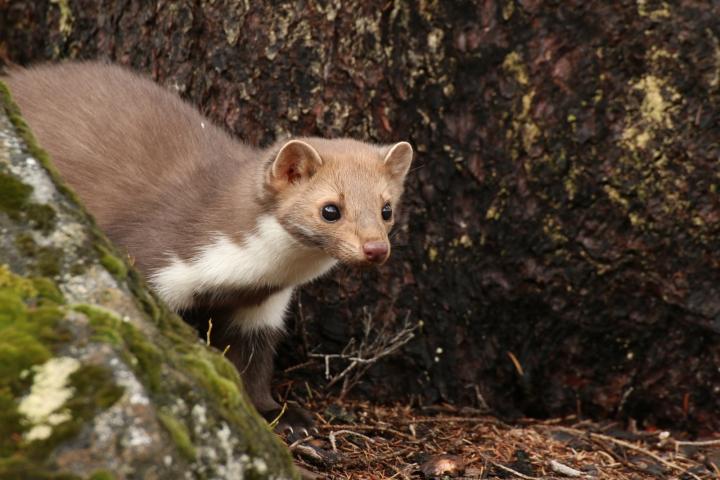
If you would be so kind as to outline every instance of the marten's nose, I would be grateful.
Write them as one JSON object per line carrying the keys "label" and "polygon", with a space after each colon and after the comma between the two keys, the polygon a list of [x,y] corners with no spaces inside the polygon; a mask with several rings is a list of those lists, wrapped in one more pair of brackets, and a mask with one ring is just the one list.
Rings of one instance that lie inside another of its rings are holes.
{"label": "marten's nose", "polygon": [[381,241],[372,241],[366,242],[363,246],[363,251],[368,261],[375,263],[379,263],[383,262],[386,258],[388,254],[389,248],[387,242]]}

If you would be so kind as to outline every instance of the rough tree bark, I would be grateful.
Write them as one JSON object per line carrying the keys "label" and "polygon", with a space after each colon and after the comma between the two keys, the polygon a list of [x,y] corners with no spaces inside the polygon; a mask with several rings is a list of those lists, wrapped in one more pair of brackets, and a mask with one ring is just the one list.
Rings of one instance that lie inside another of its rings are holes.
{"label": "rough tree bark", "polygon": [[300,293],[314,350],[338,352],[355,333],[365,305],[379,322],[392,322],[408,314],[423,327],[401,356],[376,366],[362,387],[376,398],[405,398],[409,395],[467,403],[485,401],[498,412],[552,415],[573,412],[603,416],[630,416],[645,423],[701,430],[720,429],[720,257],[718,253],[720,161],[720,7],[714,2],[485,0],[448,2],[384,0],[265,2],[227,0],[163,2],[72,0],[51,2],[16,0],[3,5],[0,44],[11,60],[21,63],[57,58],[104,58],[135,66],[194,102],[212,117],[249,142],[266,143],[282,133],[349,135],[381,141],[410,139],[419,151],[391,263],[376,273],[344,270]]}
{"label": "rough tree bark", "polygon": [[38,479],[213,478],[293,478],[294,472],[288,451],[257,414],[245,396],[235,368],[218,353],[212,353],[182,321],[153,300],[134,271],[123,262],[69,192],[57,183],[57,177],[47,169],[47,157],[36,145],[0,81],[0,479],[33,478]]}

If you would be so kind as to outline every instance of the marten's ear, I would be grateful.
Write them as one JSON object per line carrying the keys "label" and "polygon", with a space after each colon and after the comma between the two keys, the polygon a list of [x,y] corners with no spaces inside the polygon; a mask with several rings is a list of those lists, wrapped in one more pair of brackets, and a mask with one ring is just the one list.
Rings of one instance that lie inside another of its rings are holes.
{"label": "marten's ear", "polygon": [[290,140],[280,149],[271,166],[268,179],[270,183],[275,189],[279,190],[288,185],[297,183],[307,179],[314,175],[317,170],[322,164],[322,159],[316,150],[307,143],[300,140]]}
{"label": "marten's ear", "polygon": [[408,142],[400,142],[391,146],[385,155],[383,163],[388,167],[392,177],[396,178],[402,181],[406,175],[410,167],[413,157],[413,150],[411,146]]}

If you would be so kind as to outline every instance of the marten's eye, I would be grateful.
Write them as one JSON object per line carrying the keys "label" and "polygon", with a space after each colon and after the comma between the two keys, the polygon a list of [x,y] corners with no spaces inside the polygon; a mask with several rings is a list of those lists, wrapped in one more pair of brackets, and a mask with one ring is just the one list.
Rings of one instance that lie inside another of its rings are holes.
{"label": "marten's eye", "polygon": [[389,203],[386,203],[383,207],[381,212],[382,216],[382,217],[385,221],[389,221],[391,219],[392,215],[392,208]]}
{"label": "marten's eye", "polygon": [[321,211],[323,219],[329,222],[334,222],[340,219],[341,215],[340,210],[338,206],[334,204],[328,204],[323,206]]}

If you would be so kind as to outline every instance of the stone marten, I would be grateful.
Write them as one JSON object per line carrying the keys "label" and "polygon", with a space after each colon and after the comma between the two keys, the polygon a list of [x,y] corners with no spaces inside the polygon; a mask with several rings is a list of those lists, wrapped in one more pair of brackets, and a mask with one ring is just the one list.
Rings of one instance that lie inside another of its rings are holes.
{"label": "stone marten", "polygon": [[[377,145],[350,139],[290,138],[264,149],[254,148],[232,138],[176,95],[145,78],[122,67],[97,63],[68,63],[11,70],[5,81],[41,146],[47,150],[64,180],[73,188],[108,236],[131,256],[158,296],[188,321],[213,318],[212,344],[220,349],[230,346],[226,356],[234,363],[256,408],[269,420],[278,416],[280,405],[272,398],[270,385],[275,344],[283,327],[283,318],[295,288],[327,273],[338,262],[355,265],[383,264],[391,252],[388,237],[414,152],[407,142]],[[286,411],[277,427],[281,430],[306,430],[313,424],[310,415],[295,404]]]}

